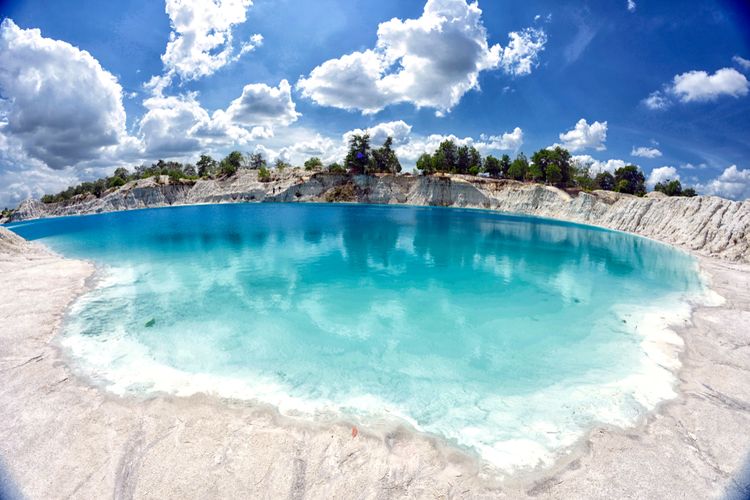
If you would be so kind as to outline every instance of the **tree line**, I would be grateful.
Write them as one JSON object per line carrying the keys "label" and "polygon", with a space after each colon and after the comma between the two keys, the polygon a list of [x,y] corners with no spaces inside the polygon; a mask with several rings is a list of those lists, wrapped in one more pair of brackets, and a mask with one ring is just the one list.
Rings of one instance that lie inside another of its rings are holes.
{"label": "tree line", "polygon": [[[466,145],[458,146],[453,140],[447,140],[440,143],[435,152],[422,154],[415,165],[422,174],[447,173],[477,175],[484,173],[490,177],[548,184],[563,188],[578,188],[587,191],[598,189],[618,192],[642,196],[646,194],[645,176],[636,165],[626,165],[615,170],[614,174],[604,171],[592,175],[589,167],[574,161],[569,151],[561,147],[546,148],[536,151],[529,160],[524,153],[519,153],[513,160],[506,154],[498,158],[491,155],[483,157],[475,147]],[[694,188],[683,189],[679,180],[673,180],[663,184],[657,184],[655,190],[663,192],[669,196],[696,196]]]}
{"label": "tree line", "polygon": [[[589,167],[573,160],[570,152],[560,146],[536,151],[530,159],[520,152],[512,159],[507,153],[499,158],[491,155],[484,156],[473,146],[456,144],[452,139],[440,142],[435,152],[422,154],[416,162],[416,170],[423,175],[443,173],[474,175],[485,175],[492,178],[541,183],[558,187],[580,189],[587,191],[598,189],[642,196],[646,193],[645,176],[636,165],[628,165],[618,168],[613,173],[605,172],[591,173]],[[43,203],[62,202],[81,195],[102,196],[106,191],[119,187],[131,181],[153,177],[159,182],[162,176],[168,176],[171,181],[226,178],[233,176],[242,168],[257,170],[260,182],[267,182],[274,178],[262,153],[243,154],[238,151],[232,151],[220,161],[203,153],[195,164],[160,160],[150,165],[139,165],[132,171],[122,167],[116,169],[112,176],[70,187],[60,193],[42,196]],[[372,147],[369,134],[353,134],[349,139],[347,152],[342,164],[334,162],[325,166],[319,157],[311,157],[303,163],[306,171],[326,171],[332,173],[372,174],[380,173],[399,174],[402,167],[393,147],[393,137],[388,137],[380,147]],[[655,190],[670,196],[696,196],[694,188],[684,188],[678,179],[656,184]],[[272,166],[279,173],[292,166],[279,157]]]}

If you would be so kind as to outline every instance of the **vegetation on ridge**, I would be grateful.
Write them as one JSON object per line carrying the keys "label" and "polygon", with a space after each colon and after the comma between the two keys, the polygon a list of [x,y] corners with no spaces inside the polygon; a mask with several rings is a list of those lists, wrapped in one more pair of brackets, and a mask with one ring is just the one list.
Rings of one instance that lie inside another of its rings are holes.
{"label": "vegetation on ridge", "polygon": [[[642,196],[646,194],[645,176],[636,165],[629,165],[616,169],[613,174],[605,171],[592,174],[589,167],[574,160],[569,151],[559,146],[537,150],[529,159],[521,152],[512,159],[507,153],[499,158],[489,155],[485,157],[473,146],[459,145],[452,140],[444,140],[433,153],[423,153],[416,162],[416,170],[423,175],[444,174],[484,175],[496,179],[505,179],[550,185],[565,189],[577,189],[587,191],[598,189]],[[46,195],[41,198],[45,204],[66,201],[78,196],[101,196],[131,181],[153,177],[160,183],[162,176],[168,176],[171,181],[195,181],[199,179],[217,179],[233,177],[241,169],[257,169],[260,182],[269,182],[273,179],[272,172],[261,152],[245,155],[238,151],[233,151],[219,161],[203,153],[195,165],[161,160],[148,166],[140,165],[131,172],[125,168],[117,168],[112,176],[74,186],[54,195]],[[372,148],[369,134],[353,134],[349,140],[347,153],[342,164],[335,162],[325,166],[319,157],[312,157],[304,162],[304,171],[338,173],[365,174],[386,173],[396,175],[403,169],[393,147],[393,138],[388,137],[380,148]],[[670,180],[656,185],[655,190],[670,196],[696,196],[694,188],[683,188],[679,180]],[[272,168],[279,173],[292,166],[279,157]],[[10,216],[7,209],[2,212],[4,218]]]}

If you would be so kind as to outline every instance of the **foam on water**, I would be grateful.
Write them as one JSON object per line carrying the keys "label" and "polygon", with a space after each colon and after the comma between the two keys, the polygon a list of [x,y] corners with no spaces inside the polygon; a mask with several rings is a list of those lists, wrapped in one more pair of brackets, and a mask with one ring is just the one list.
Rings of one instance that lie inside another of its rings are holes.
{"label": "foam on water", "polygon": [[471,211],[356,206],[232,205],[145,211],[43,221],[17,227],[22,236],[39,239],[66,255],[94,259],[104,269],[96,287],[73,305],[60,343],[76,360],[79,371],[117,394],[164,392],[183,396],[200,393],[265,402],[292,416],[321,419],[349,418],[370,424],[403,422],[474,452],[505,472],[549,463],[597,423],[628,426],[665,399],[672,398],[682,339],[668,327],[684,323],[691,316],[688,299],[697,300],[704,291],[692,260],[683,253],[641,238],[569,224]]}

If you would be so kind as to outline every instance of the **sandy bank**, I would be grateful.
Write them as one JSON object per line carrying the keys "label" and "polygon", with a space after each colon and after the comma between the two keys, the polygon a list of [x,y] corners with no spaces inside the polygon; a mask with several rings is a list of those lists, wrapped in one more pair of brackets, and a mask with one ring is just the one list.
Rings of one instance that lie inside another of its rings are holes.
{"label": "sandy bank", "polygon": [[202,396],[185,399],[159,396],[145,400],[115,397],[93,387],[71,373],[53,340],[67,305],[83,290],[94,269],[87,263],[59,258],[36,246],[13,240],[0,227],[0,455],[18,489],[31,498],[211,498],[222,497],[299,498],[478,497],[505,498],[708,498],[749,487],[738,475],[750,448],[750,355],[750,266],[702,259],[701,263],[715,291],[727,299],[723,306],[696,309],[691,322],[680,329],[686,344],[680,376],[681,398],[667,404],[638,427],[625,430],[597,429],[553,469],[498,483],[463,454],[440,446],[433,440],[404,431],[380,435],[363,428],[355,438],[347,425],[319,426],[305,425],[278,417],[271,410]]}

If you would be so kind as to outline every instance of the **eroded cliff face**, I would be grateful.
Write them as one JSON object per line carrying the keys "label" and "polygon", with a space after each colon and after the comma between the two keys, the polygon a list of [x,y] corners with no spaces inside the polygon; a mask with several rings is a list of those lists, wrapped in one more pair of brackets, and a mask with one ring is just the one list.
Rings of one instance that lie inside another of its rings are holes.
{"label": "eroded cliff face", "polygon": [[580,193],[574,196],[556,188],[504,180],[495,180],[465,176],[355,176],[343,174],[309,174],[296,169],[279,174],[269,182],[259,182],[256,171],[240,171],[237,176],[227,179],[170,182],[166,176],[131,182],[98,198],[91,196],[56,204],[45,204],[32,200],[22,203],[11,219],[16,221],[36,218],[188,204],[247,202],[353,202],[383,204],[403,204],[491,209],[504,212],[547,217],[600,226],[646,236],[702,254],[737,261],[750,262],[750,201],[737,202],[715,197],[676,198],[652,197],[644,198],[609,192]]}

